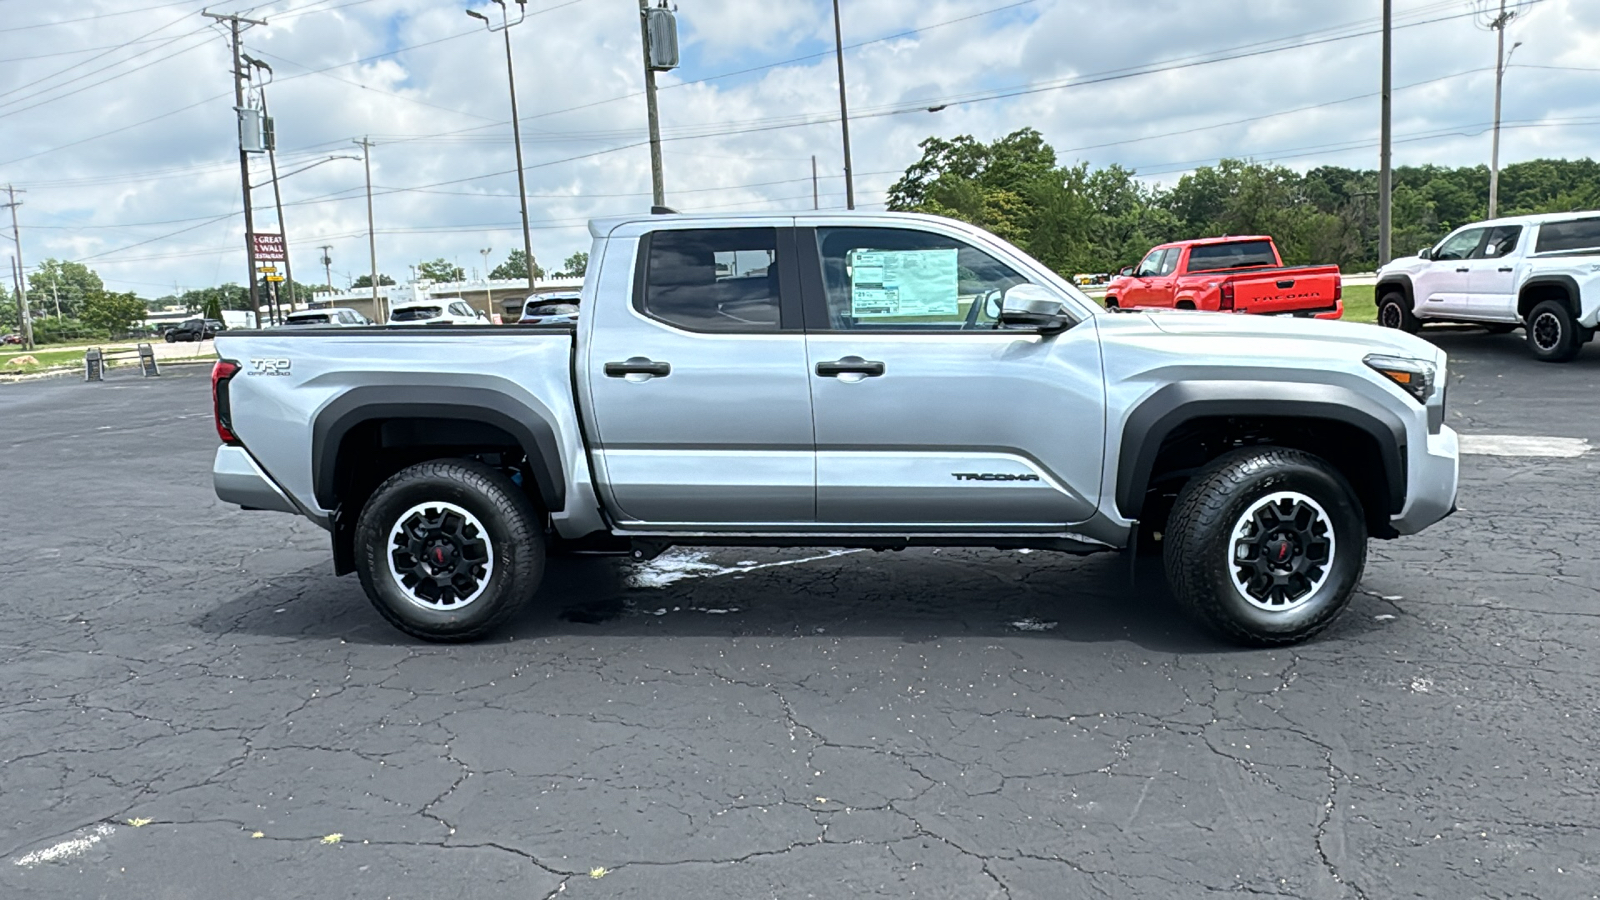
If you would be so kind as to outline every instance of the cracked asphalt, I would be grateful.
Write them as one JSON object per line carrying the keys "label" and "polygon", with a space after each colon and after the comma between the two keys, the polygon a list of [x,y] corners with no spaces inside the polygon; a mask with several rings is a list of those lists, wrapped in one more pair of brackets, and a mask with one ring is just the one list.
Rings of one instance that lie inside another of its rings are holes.
{"label": "cracked asphalt", "polygon": [[[1312,644],[1251,652],[1220,645],[1181,619],[1151,571],[1130,589],[1123,560],[995,551],[822,552],[734,550],[676,554],[643,571],[617,560],[555,561],[542,594],[506,634],[476,646],[429,646],[406,639],[373,613],[354,578],[331,578],[326,535],[292,516],[226,509],[210,491],[214,442],[205,370],[172,368],[157,381],[115,373],[98,386],[62,379],[0,387],[0,613],[0,896],[185,898],[1182,897],[1240,893],[1310,898],[1593,897],[1600,893],[1600,772],[1593,739],[1600,716],[1600,516],[1595,503],[1600,451],[1569,459],[1466,457],[1459,514],[1421,536],[1375,544],[1361,591],[1340,623]],[[1578,437],[1600,446],[1600,346],[1566,367],[1532,363],[1516,337],[1429,333],[1452,353],[1451,422],[1463,432]]]}

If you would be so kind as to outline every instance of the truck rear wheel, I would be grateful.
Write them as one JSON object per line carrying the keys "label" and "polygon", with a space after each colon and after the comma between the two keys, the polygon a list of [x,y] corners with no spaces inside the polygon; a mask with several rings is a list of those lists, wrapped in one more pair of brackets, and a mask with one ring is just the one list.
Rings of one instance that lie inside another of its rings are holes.
{"label": "truck rear wheel", "polygon": [[381,615],[400,630],[424,640],[446,642],[470,641],[488,634],[509,620],[536,590],[544,571],[544,542],[538,514],[526,496],[503,473],[475,460],[445,459],[410,466],[386,480],[364,505],[355,529],[356,567],[364,590]]}
{"label": "truck rear wheel", "polygon": [[1578,355],[1587,337],[1566,304],[1558,300],[1545,300],[1534,307],[1527,317],[1526,324],[1527,342],[1535,357],[1545,362],[1569,362]]}
{"label": "truck rear wheel", "polygon": [[1220,457],[1196,474],[1180,491],[1165,533],[1164,562],[1170,584],[1179,602],[1211,630],[1238,643],[1257,646],[1281,646],[1305,640],[1329,625],[1343,611],[1364,569],[1367,535],[1363,513],[1345,477],[1322,460],[1302,451],[1273,447],[1241,449]]}
{"label": "truck rear wheel", "polygon": [[1391,291],[1380,298],[1377,311],[1377,323],[1384,327],[1398,329],[1415,335],[1420,329],[1420,321],[1413,312],[1404,294],[1399,291]]}

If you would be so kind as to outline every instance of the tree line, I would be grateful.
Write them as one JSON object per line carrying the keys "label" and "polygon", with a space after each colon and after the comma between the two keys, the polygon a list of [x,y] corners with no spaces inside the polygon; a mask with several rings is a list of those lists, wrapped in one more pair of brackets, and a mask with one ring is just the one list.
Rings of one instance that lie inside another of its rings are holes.
{"label": "tree line", "polygon": [[[889,209],[945,215],[983,227],[1014,243],[1062,274],[1111,272],[1137,262],[1151,246],[1173,240],[1236,234],[1273,235],[1287,264],[1337,263],[1347,271],[1369,271],[1378,265],[1377,171],[1320,166],[1302,174],[1280,165],[1228,159],[1183,176],[1172,186],[1152,186],[1138,179],[1136,171],[1115,165],[1094,169],[1086,163],[1063,165],[1037,131],[1026,127],[986,145],[969,136],[922,141],[922,155],[889,190]],[[1487,166],[1449,167],[1426,165],[1393,170],[1392,254],[1405,255],[1432,244],[1454,228],[1487,217],[1489,174]],[[1600,209],[1600,162],[1581,160],[1532,160],[1502,167],[1499,215]]]}

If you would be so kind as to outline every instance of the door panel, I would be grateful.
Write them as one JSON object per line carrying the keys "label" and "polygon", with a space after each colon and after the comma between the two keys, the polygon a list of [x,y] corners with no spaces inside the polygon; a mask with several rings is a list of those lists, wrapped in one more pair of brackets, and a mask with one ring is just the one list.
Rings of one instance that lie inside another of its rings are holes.
{"label": "door panel", "polygon": [[869,332],[812,334],[808,342],[811,365],[852,356],[884,363],[881,377],[811,376],[817,445],[817,521],[843,525],[877,523],[958,530],[1016,527],[1054,529],[1090,518],[1098,501],[1104,429],[1104,396],[1098,339],[1091,320],[1053,337],[1003,332],[970,332],[921,335],[875,335]]}
{"label": "door panel", "polygon": [[[648,260],[649,278],[635,273],[635,303],[593,303],[588,362],[597,470],[609,500],[625,527],[687,528],[702,525],[809,523],[815,520],[812,412],[804,333],[800,326],[791,229],[703,229],[683,232],[659,231],[641,241],[640,260]],[[770,264],[750,234],[764,231],[776,257]]]}
{"label": "door panel", "polygon": [[1473,319],[1511,323],[1516,321],[1515,264],[1519,256],[1516,252],[1524,229],[1513,224],[1494,227],[1469,261],[1468,312]]}
{"label": "door panel", "polygon": [[1487,228],[1471,228],[1454,233],[1438,245],[1435,257],[1412,278],[1420,315],[1449,317],[1469,314],[1470,278],[1471,267],[1469,259],[1478,248],[1487,232]]}

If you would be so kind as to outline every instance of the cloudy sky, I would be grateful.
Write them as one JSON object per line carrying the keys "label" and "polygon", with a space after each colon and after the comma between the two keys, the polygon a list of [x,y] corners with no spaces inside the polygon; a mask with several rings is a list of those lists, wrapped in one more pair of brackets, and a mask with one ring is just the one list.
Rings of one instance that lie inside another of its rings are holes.
{"label": "cloudy sky", "polygon": [[[245,50],[275,70],[266,98],[277,123],[285,212],[298,281],[322,281],[318,246],[331,245],[336,287],[368,269],[362,163],[333,157],[359,154],[351,139],[371,135],[380,270],[405,281],[411,264],[441,256],[481,274],[485,247],[496,264],[521,243],[503,45],[454,0],[82,0],[0,0],[0,181],[21,187],[24,257],[84,260],[116,288],[152,296],[246,277],[227,35],[199,13],[203,7],[267,20],[245,31]],[[858,205],[874,209],[929,135],[995,138],[1025,125],[1039,128],[1064,160],[1123,164],[1160,183],[1228,155],[1309,166],[1376,167],[1379,55],[1378,0],[842,0]],[[660,78],[668,204],[685,211],[783,210],[812,206],[811,157],[819,160],[822,207],[844,206],[831,9],[826,0],[678,0],[683,67]],[[527,20],[513,29],[535,254],[548,269],[587,244],[586,219],[648,208],[650,183],[636,0],[529,0]],[[1487,163],[1493,94],[1494,36],[1464,0],[1395,0],[1395,163]],[[1506,78],[1502,160],[1592,156],[1600,130],[1600,2],[1542,0],[1511,23],[1508,42],[1521,41]],[[270,188],[256,191],[257,227],[276,231]],[[266,158],[257,158],[254,179],[265,184]]]}

